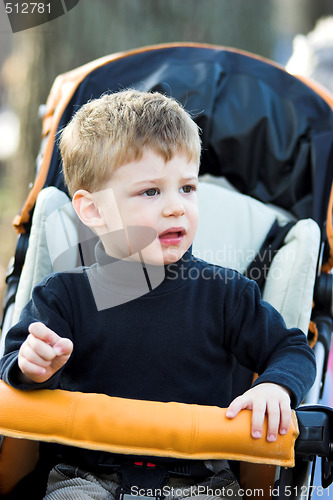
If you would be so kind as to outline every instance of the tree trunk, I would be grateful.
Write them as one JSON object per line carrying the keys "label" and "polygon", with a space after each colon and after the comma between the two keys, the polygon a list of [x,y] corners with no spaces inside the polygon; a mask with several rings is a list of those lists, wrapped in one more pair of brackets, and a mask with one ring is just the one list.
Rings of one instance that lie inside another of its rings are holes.
{"label": "tree trunk", "polygon": [[[92,1],[81,0],[78,5],[65,15],[48,23],[15,35],[13,53],[12,68],[20,75],[8,90],[8,100],[20,116],[22,135],[20,149],[10,169],[21,180],[22,192],[20,196],[27,192],[28,183],[33,181],[35,159],[38,151],[40,136],[40,122],[38,118],[39,105],[45,102],[52,83],[57,74],[62,73],[98,57],[111,53],[150,44],[175,41],[194,41],[234,46],[259,53],[269,58],[272,44],[270,31],[271,11],[270,1],[264,0],[207,0],[203,1],[193,0],[112,0],[96,0]],[[260,20],[261,30],[255,27]]]}

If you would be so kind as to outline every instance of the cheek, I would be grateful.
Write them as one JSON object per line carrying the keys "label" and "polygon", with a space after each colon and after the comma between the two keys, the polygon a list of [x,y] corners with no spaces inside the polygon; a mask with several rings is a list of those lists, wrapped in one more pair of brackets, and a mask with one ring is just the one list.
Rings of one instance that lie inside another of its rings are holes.
{"label": "cheek", "polygon": [[127,223],[127,225],[134,225],[141,226],[154,227],[156,223],[156,217],[154,216],[155,212],[154,209],[147,208],[142,206],[139,202],[135,204],[131,204],[131,206],[127,208],[124,214],[123,219],[124,223]]}
{"label": "cheek", "polygon": [[190,211],[189,212],[189,219],[191,224],[191,228],[194,232],[196,231],[198,226],[199,218],[198,206],[196,205],[194,206],[192,206]]}

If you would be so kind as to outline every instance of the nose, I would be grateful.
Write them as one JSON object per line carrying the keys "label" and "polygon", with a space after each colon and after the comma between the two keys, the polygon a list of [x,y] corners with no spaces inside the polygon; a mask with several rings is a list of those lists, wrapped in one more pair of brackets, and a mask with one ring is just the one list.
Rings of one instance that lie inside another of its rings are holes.
{"label": "nose", "polygon": [[179,217],[185,214],[185,209],[183,201],[181,197],[179,196],[168,196],[170,197],[166,198],[165,203],[163,209],[163,215],[166,217],[172,216]]}

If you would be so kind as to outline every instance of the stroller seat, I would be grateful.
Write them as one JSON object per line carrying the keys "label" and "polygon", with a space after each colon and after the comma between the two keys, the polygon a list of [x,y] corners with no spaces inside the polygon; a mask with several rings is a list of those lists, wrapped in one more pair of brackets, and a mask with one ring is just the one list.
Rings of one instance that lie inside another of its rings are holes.
{"label": "stroller seat", "polygon": [[[198,193],[200,218],[198,230],[193,246],[193,252],[196,257],[243,272],[262,245],[267,233],[276,219],[282,226],[292,219],[291,215],[215,183],[216,179],[205,177],[199,184]],[[93,233],[85,231],[73,208],[68,196],[53,186],[42,190],[38,197],[33,217],[29,246],[17,294],[13,318],[13,322],[18,320],[22,308],[29,299],[34,285],[50,272],[71,270],[80,264],[79,244],[85,238],[91,238]],[[320,238],[318,226],[312,219],[298,221],[286,235],[284,246],[277,251],[267,277],[263,294],[271,298],[290,325],[302,327],[305,334],[311,313],[313,288],[315,280]],[[283,454],[282,459],[272,447],[264,448],[262,457],[257,447],[253,448],[251,442],[246,449],[249,422],[241,425],[245,431],[240,440],[232,439],[231,449],[226,449],[225,436],[222,440],[224,452],[223,457],[227,454],[233,458],[255,462],[273,463],[285,466],[293,463],[294,458],[287,455],[294,448],[290,441],[282,446]],[[48,436],[42,433],[43,422],[48,422],[52,429],[57,429],[56,421],[52,419],[51,415],[57,416],[61,410],[52,407],[52,399],[45,404],[46,399],[39,400],[40,394],[34,395],[37,401],[31,403],[36,410],[29,411],[30,417],[29,422],[34,422],[35,435],[31,428],[17,433],[6,430],[7,436],[35,439],[58,440],[54,434]],[[82,441],[72,441],[80,446],[102,446],[97,442],[93,443],[87,438]],[[16,419],[9,418],[18,429],[23,425],[18,422],[20,413],[18,410]],[[297,438],[298,430],[297,426],[287,435],[292,439]],[[48,409],[49,416],[42,420],[40,408]],[[216,429],[212,430],[211,423],[207,426],[214,435],[213,442],[218,443]],[[223,213],[225,217],[214,217],[215,210],[217,214]],[[83,430],[89,428],[87,417]],[[65,435],[59,442],[68,442]],[[237,442],[240,447],[236,452],[234,446]],[[31,447],[34,457],[36,452],[35,447]],[[88,404],[89,409],[97,405]],[[68,422],[68,418],[69,413],[63,419]],[[212,456],[212,445],[208,450]],[[216,456],[222,456],[220,450]],[[105,410],[98,413],[105,415]],[[193,421],[193,417],[187,421]]]}
{"label": "stroller seat", "polygon": [[[330,163],[332,150],[333,116],[329,101],[275,65],[250,54],[219,47],[191,44],[171,44],[145,48],[114,55],[57,78],[49,98],[43,126],[42,164],[33,189],[15,224],[20,232],[29,231],[31,212],[35,205],[28,249],[14,304],[7,311],[1,338],[2,349],[7,328],[18,318],[22,308],[30,297],[33,285],[50,272],[69,269],[92,262],[93,252],[88,260],[82,261],[79,249],[81,241],[95,241],[92,233],[84,231],[72,208],[60,175],[61,161],[56,140],[57,133],[69,121],[75,110],[90,98],[122,88],[131,87],[167,93],[171,90],[175,98],[186,105],[202,130],[203,151],[199,192],[200,223],[192,250],[196,257],[243,272],[256,279],[255,272],[259,270],[266,279],[262,287],[263,298],[279,309],[288,327],[298,326],[306,335],[313,312],[314,289],[319,277],[330,283],[325,273],[333,261],[333,240],[332,217],[333,195]],[[324,311],[317,307],[315,320],[327,327],[325,353],[329,351],[332,311],[327,312],[326,306]],[[312,453],[331,459],[332,436],[329,431],[324,452],[312,447]],[[318,441],[318,433],[312,436],[310,425],[306,424],[297,441],[303,442],[312,437],[311,446]],[[275,227],[282,236],[278,248],[272,247],[266,237]],[[297,465],[292,485],[308,481],[306,472]],[[318,370],[320,387],[325,371],[325,358]],[[220,184],[223,175],[240,191]],[[5,457],[0,455],[1,479],[7,476],[1,462]],[[268,269],[265,258],[268,253],[273,259]],[[35,207],[36,193],[42,189]],[[305,460],[313,460],[310,452]],[[11,424],[15,425],[15,411]],[[316,391],[314,402],[319,401]],[[329,485],[330,473],[325,480]],[[326,427],[331,428],[332,418]]]}

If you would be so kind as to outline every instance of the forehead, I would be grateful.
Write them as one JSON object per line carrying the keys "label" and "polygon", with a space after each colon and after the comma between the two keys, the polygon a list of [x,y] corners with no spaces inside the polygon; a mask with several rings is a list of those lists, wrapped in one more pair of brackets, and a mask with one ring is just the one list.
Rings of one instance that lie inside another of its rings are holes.
{"label": "forehead", "polygon": [[170,161],[165,161],[162,157],[151,150],[145,150],[141,158],[124,164],[113,171],[110,178],[110,181],[121,181],[129,183],[134,183],[151,179],[186,178],[197,178],[199,168],[196,162],[189,160],[186,155],[180,154],[175,154]]}

